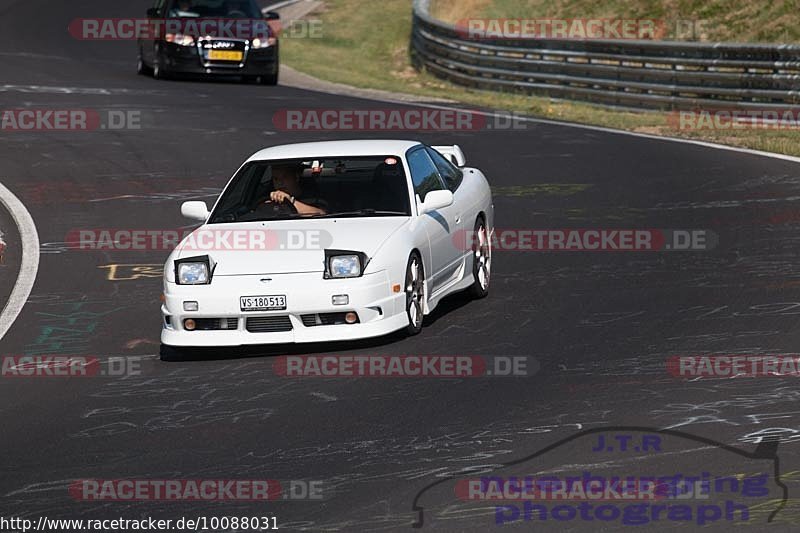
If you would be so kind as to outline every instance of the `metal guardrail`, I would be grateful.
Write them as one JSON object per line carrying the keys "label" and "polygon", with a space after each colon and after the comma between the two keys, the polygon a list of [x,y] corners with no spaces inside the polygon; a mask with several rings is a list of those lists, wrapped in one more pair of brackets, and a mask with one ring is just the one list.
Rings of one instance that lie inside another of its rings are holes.
{"label": "metal guardrail", "polygon": [[417,67],[423,67],[435,75],[461,85],[484,89],[518,92],[629,107],[665,109],[724,108],[783,109],[800,105],[800,46],[728,43],[706,43],[635,40],[487,39],[470,39],[456,26],[434,19],[429,13],[429,0],[415,0],[413,9],[412,58]]}

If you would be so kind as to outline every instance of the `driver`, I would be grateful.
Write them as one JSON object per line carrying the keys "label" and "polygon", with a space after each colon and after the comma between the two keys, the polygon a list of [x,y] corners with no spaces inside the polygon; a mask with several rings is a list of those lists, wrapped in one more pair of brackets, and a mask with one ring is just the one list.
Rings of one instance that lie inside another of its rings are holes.
{"label": "driver", "polygon": [[193,12],[194,7],[191,0],[179,0],[173,7],[172,12],[174,16],[196,16],[196,13]]}
{"label": "driver", "polygon": [[296,209],[298,214],[306,215],[327,214],[326,210],[313,204],[322,204],[323,202],[315,199],[305,198],[300,183],[300,176],[302,172],[302,167],[298,165],[285,164],[287,165],[275,165],[272,169],[272,179],[274,190],[270,192],[269,197],[265,202],[272,202],[277,204],[286,203],[291,204]]}
{"label": "driver", "polygon": [[246,16],[249,10],[246,2],[238,1],[233,1],[228,4],[228,16],[232,17],[237,15],[242,16]]}

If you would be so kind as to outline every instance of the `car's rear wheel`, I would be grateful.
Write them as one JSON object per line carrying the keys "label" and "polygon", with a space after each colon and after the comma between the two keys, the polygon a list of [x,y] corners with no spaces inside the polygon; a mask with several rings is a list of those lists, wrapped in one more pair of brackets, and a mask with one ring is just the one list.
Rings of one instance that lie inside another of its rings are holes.
{"label": "car's rear wheel", "polygon": [[419,253],[413,252],[409,258],[407,269],[405,282],[406,308],[409,323],[406,329],[409,335],[415,335],[421,333],[424,314],[424,269]]}
{"label": "car's rear wheel", "polygon": [[482,218],[478,218],[475,223],[475,227],[472,239],[473,265],[473,276],[474,280],[473,285],[469,288],[472,295],[477,298],[482,298],[488,295],[491,271],[491,254],[492,256],[491,243],[485,222]]}

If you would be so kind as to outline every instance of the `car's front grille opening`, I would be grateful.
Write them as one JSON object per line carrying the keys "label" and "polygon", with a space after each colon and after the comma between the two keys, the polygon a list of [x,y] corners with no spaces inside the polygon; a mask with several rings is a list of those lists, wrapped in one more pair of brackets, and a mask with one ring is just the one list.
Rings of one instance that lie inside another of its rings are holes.
{"label": "car's front grille opening", "polygon": [[246,320],[246,327],[247,331],[256,333],[267,332],[282,332],[291,331],[293,328],[289,315],[283,315],[281,316],[249,317]]}
{"label": "car's front grille opening", "polygon": [[[329,325],[349,324],[346,320],[347,312],[338,312],[336,313],[329,313],[309,314],[301,315],[301,319],[305,327],[311,327]],[[356,319],[354,323],[358,323],[358,319],[356,315]]]}
{"label": "car's front grille opening", "polygon": [[317,325],[318,314],[306,314],[301,316],[302,323],[306,327],[312,327]]}
{"label": "car's front grille opening", "polygon": [[235,330],[238,326],[238,318],[195,318],[194,321],[196,325],[194,329],[197,330]]}
{"label": "car's front grille opening", "polygon": [[244,61],[246,50],[245,42],[241,40],[234,40],[216,39],[212,38],[210,39],[200,39],[200,46],[203,60],[206,65],[223,66],[237,66]]}

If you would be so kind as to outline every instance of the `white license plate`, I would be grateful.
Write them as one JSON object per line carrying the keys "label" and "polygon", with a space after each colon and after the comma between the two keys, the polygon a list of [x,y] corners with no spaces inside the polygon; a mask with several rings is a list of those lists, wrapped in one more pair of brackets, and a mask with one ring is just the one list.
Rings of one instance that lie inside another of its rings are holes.
{"label": "white license plate", "polygon": [[240,297],[240,308],[242,312],[257,311],[285,310],[287,306],[285,295],[268,295],[266,296],[258,296]]}

